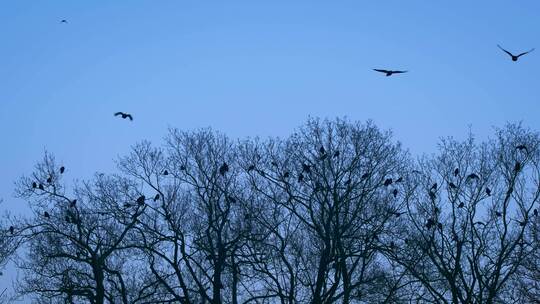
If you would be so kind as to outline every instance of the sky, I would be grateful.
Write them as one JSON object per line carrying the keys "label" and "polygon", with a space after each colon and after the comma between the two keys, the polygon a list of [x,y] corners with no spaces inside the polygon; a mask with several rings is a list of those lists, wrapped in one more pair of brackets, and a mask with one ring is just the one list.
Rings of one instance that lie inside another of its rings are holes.
{"label": "sky", "polygon": [[[144,138],[160,145],[170,126],[187,131],[209,126],[234,138],[288,136],[310,116],[325,118],[347,117],[351,120],[373,120],[380,128],[393,130],[395,138],[415,155],[435,152],[439,138],[443,136],[466,137],[469,127],[480,139],[493,134],[493,127],[502,127],[507,122],[520,122],[536,131],[540,129],[538,117],[540,89],[537,74],[540,70],[540,0],[509,1],[423,1],[411,0],[349,1],[283,0],[261,1],[192,1],[170,0],[90,1],[54,0],[44,1],[0,0],[0,134],[3,141],[0,151],[0,211],[24,213],[25,203],[13,197],[14,181],[30,171],[47,150],[66,166],[67,179],[89,178],[94,172],[114,172],[114,159],[129,152],[129,147]],[[514,53],[539,48],[515,62],[496,47],[497,43]],[[405,69],[410,73],[386,77],[372,68]],[[117,110],[133,113],[133,123],[112,116]]]}

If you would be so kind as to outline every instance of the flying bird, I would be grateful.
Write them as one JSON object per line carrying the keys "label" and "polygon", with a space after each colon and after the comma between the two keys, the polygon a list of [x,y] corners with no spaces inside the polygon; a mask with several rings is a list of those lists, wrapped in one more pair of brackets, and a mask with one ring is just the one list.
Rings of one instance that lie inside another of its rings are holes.
{"label": "flying bird", "polygon": [[60,174],[63,174],[65,171],[65,167],[63,166],[61,166],[59,172],[60,170]]}
{"label": "flying bird", "polygon": [[378,69],[373,69],[373,70],[381,73],[385,73],[387,77],[392,75],[393,74],[405,73],[409,71],[392,70]]}
{"label": "flying bird", "polygon": [[63,19],[59,22],[62,23],[66,23],[67,25],[68,21],[65,19]]}
{"label": "flying bird", "polygon": [[120,116],[124,119],[129,118],[130,121],[133,121],[133,119],[132,115],[127,113],[121,112],[117,112],[113,115],[116,116]]}
{"label": "flying bird", "polygon": [[512,61],[517,61],[519,58],[520,57],[529,53],[535,50],[534,48],[526,52],[521,53],[517,55],[515,55],[506,50],[499,45],[497,45],[500,49],[510,56],[511,56]]}
{"label": "flying bird", "polygon": [[229,167],[227,163],[225,162],[220,166],[219,171],[219,173],[223,176],[229,171]]}

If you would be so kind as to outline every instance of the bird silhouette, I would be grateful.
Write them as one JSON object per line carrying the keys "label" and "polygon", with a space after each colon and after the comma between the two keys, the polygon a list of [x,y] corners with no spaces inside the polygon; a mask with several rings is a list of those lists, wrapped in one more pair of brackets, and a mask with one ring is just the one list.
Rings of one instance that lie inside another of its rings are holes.
{"label": "bird silhouette", "polygon": [[70,202],[70,207],[72,207],[72,208],[76,206],[77,200],[75,199]]}
{"label": "bird silhouette", "polygon": [[301,182],[304,180],[304,176],[301,172],[298,176],[298,181]]}
{"label": "bird silhouette", "polygon": [[536,209],[534,209],[533,212],[534,215],[537,216],[538,216],[538,210]]}
{"label": "bird silhouette", "polygon": [[517,55],[515,55],[501,47],[500,45],[497,45],[499,48],[511,57],[512,61],[516,62],[519,58],[520,57],[529,53],[535,50],[534,48],[526,52],[521,53]]}
{"label": "bird silhouette", "polygon": [[436,222],[432,219],[428,219],[425,225],[425,226],[427,229],[431,229],[431,228],[435,223]]}
{"label": "bird silhouette", "polygon": [[146,199],[144,195],[141,195],[141,196],[137,198],[136,202],[140,205],[143,205],[144,204]]}
{"label": "bird silhouette", "polygon": [[514,167],[514,171],[517,172],[519,172],[520,171],[522,167],[520,163],[518,162],[516,162]]}
{"label": "bird silhouette", "polygon": [[322,146],[319,148],[319,152],[322,156],[322,154],[326,154],[326,150],[325,150],[324,146]]}
{"label": "bird silhouette", "polygon": [[459,202],[461,203],[458,205],[458,208],[463,208],[464,207],[464,203],[463,202]]}
{"label": "bird silhouette", "polygon": [[48,219],[49,217],[50,219],[50,215],[46,210],[43,215],[44,217]]}
{"label": "bird silhouette", "polygon": [[38,187],[40,190],[44,190],[44,188],[43,184],[40,183]]}
{"label": "bird silhouette", "polygon": [[369,177],[371,175],[368,173],[366,173],[362,175],[361,178],[361,179],[365,179]]}
{"label": "bird silhouette", "polygon": [[161,173],[166,176],[169,174],[168,170],[165,170]]}
{"label": "bird silhouette", "polygon": [[51,182],[52,184],[52,177],[51,176],[47,178],[46,182],[50,184]]}
{"label": "bird silhouette", "polygon": [[454,176],[458,176],[460,171],[459,168],[455,168],[454,172]]}
{"label": "bird silhouette", "polygon": [[250,165],[247,170],[249,172],[255,169],[255,165]]}
{"label": "bird silhouette", "polygon": [[37,188],[37,183],[36,182],[32,182],[32,188],[35,188],[33,189]]}
{"label": "bird silhouette", "polygon": [[388,178],[384,181],[383,185],[387,187],[388,186],[392,184],[393,182],[392,178]]}
{"label": "bird silhouette", "polygon": [[9,228],[10,233],[13,235],[14,233],[14,228],[15,227],[11,226]]}
{"label": "bird silhouette", "polygon": [[458,187],[452,182],[451,183],[450,181],[449,186],[451,189],[455,189]]}
{"label": "bird silhouette", "polygon": [[485,191],[488,196],[491,196],[492,191],[491,190],[489,187],[486,187]]}
{"label": "bird silhouette", "polygon": [[502,215],[502,213],[498,211],[495,211],[495,215],[498,217],[501,217]]}
{"label": "bird silhouette", "polygon": [[65,167],[63,166],[61,166],[59,172],[60,170],[60,174],[63,174],[65,171]]}
{"label": "bird silhouette", "polygon": [[223,176],[229,171],[229,167],[227,163],[225,162],[220,166],[219,171],[219,173]]}
{"label": "bird silhouette", "polygon": [[305,164],[302,164],[302,171],[309,174],[311,173],[311,166],[307,164],[303,163]]}
{"label": "bird silhouette", "polygon": [[387,77],[392,75],[395,74],[405,73],[409,71],[392,70],[380,69],[372,69],[375,71],[386,74]]}
{"label": "bird silhouette", "polygon": [[434,183],[430,189],[430,191],[436,191],[438,187],[438,184],[436,183]]}
{"label": "bird silhouette", "polygon": [[523,151],[528,152],[528,148],[524,145],[523,144],[516,146],[516,148],[517,150],[521,151],[525,150]]}
{"label": "bird silhouette", "polygon": [[124,119],[129,118],[130,121],[133,121],[133,119],[132,115],[127,113],[121,112],[117,112],[113,115],[116,116],[120,116]]}
{"label": "bird silhouette", "polygon": [[394,188],[393,193],[394,198],[396,198],[398,194],[398,190],[396,188],[395,190]]}
{"label": "bird silhouette", "polygon": [[160,194],[158,194],[160,193],[156,194],[153,200],[155,202],[160,199]]}

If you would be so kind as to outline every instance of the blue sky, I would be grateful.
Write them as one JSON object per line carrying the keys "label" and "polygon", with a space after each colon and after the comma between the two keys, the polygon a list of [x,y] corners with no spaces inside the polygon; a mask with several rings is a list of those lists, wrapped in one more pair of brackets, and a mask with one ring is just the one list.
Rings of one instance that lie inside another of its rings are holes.
{"label": "blue sky", "polygon": [[[116,156],[125,154],[131,145],[144,138],[159,144],[169,127],[189,129],[211,126],[233,137],[258,136],[287,136],[310,115],[330,118],[346,116],[352,120],[374,120],[380,127],[393,130],[396,138],[415,154],[434,152],[439,136],[465,137],[469,126],[480,138],[492,134],[492,126],[501,126],[507,121],[519,121],[536,130],[540,129],[538,72],[540,68],[540,49],[514,62],[497,48],[496,43],[516,53],[540,46],[540,1],[534,1],[329,1],[166,1],[53,1],[0,0],[0,130],[4,144],[0,152],[0,195],[5,201],[1,209],[22,211],[24,203],[12,198],[14,180],[30,171],[46,149],[68,168],[68,178],[84,178],[96,171],[112,172]],[[389,77],[373,72],[372,68],[408,69],[411,73]],[[132,123],[112,117],[115,111],[131,112],[135,119]]]}

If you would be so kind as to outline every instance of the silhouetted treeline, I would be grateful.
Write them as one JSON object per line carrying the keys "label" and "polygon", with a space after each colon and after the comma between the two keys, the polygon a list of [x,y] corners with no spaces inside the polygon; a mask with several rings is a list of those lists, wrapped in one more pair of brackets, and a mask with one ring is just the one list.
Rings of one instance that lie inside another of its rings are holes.
{"label": "silhouetted treeline", "polygon": [[493,138],[483,142],[476,142],[471,134],[465,141],[443,139],[435,155],[414,158],[387,132],[370,123],[354,123],[344,120],[326,121],[311,119],[288,138],[232,140],[222,134],[209,130],[190,132],[171,130],[162,145],[154,146],[146,141],[135,145],[130,154],[118,160],[118,172],[112,175],[98,174],[91,180],[75,183],[68,181],[77,174],[61,166],[48,153],[32,173],[18,181],[16,194],[29,202],[34,216],[22,218],[7,217],[0,242],[9,241],[22,244],[17,264],[24,274],[18,285],[18,294],[34,296],[36,303],[314,303],[536,303],[540,301],[540,266],[538,204],[540,196],[540,136],[519,125],[510,124],[496,131]]}

